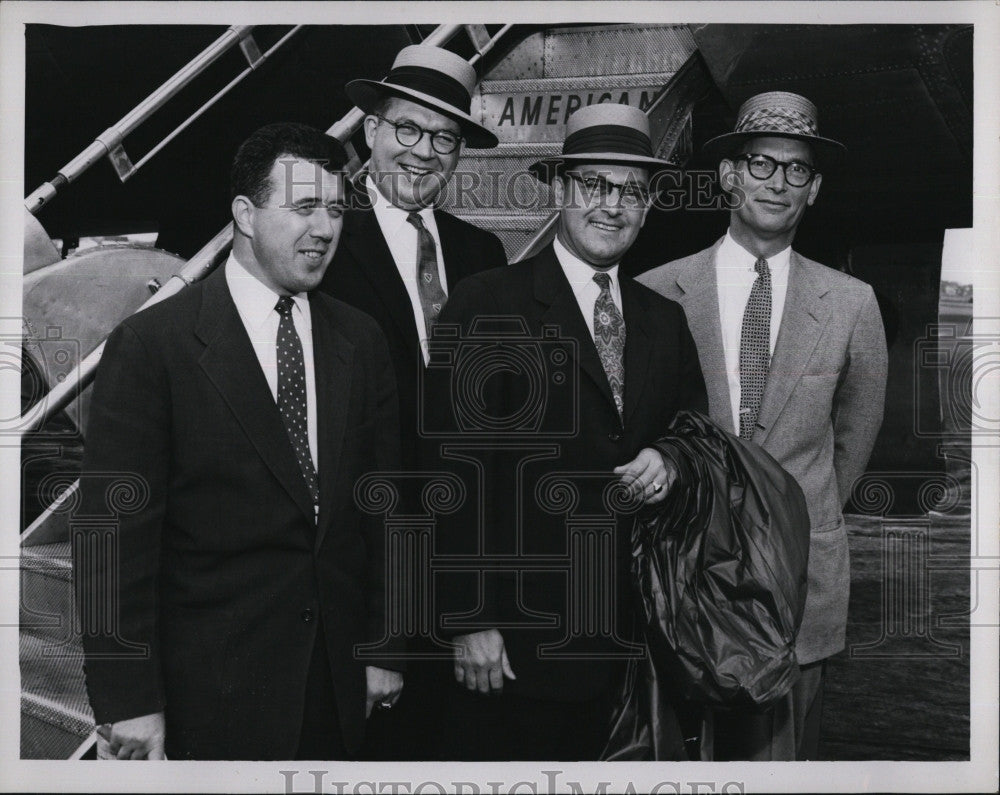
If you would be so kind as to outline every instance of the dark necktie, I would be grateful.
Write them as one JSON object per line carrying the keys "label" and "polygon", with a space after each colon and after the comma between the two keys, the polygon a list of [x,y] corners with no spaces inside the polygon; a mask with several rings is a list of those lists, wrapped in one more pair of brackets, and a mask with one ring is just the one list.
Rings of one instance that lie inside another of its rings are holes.
{"label": "dark necktie", "polygon": [[432,326],[436,321],[447,299],[439,275],[435,240],[417,212],[410,212],[407,217],[407,221],[416,228],[418,241],[417,277],[418,291],[425,322],[425,331],[429,336]]}
{"label": "dark necktie", "polygon": [[277,335],[277,404],[314,505],[318,505],[319,497],[318,480],[309,446],[305,368],[302,346],[292,319],[293,298],[284,295],[278,301],[275,308],[280,317]]}
{"label": "dark necktie", "polygon": [[771,279],[767,261],[762,258],[755,261],[755,269],[758,275],[753,284],[743,317],[741,335],[739,365],[741,393],[739,420],[739,434],[741,438],[750,440],[754,435],[770,364]]}
{"label": "dark necktie", "polygon": [[626,336],[626,329],[623,317],[612,299],[610,291],[611,277],[606,273],[596,273],[593,278],[600,288],[600,293],[594,305],[594,333],[596,347],[610,386],[619,416],[623,416],[624,402],[624,352]]}

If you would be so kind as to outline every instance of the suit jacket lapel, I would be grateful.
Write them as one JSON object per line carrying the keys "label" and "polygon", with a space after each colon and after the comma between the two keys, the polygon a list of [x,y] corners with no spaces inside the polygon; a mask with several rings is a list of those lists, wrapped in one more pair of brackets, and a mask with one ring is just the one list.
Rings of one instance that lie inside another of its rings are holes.
{"label": "suit jacket lapel", "polygon": [[822,297],[829,288],[823,275],[792,251],[791,255],[789,279],[780,327],[764,393],[758,422],[763,429],[756,432],[753,440],[763,445],[773,428],[774,424],[800,378],[821,336],[829,316],[829,308],[825,306]]}
{"label": "suit jacket lapel", "polygon": [[354,346],[338,331],[333,313],[323,296],[314,294],[310,297],[316,382],[318,449],[319,462],[320,504],[315,549],[319,550],[331,520],[332,502],[336,487],[335,479],[338,471],[352,384],[351,380]]}
{"label": "suit jacket lapel", "polygon": [[198,362],[231,409],[238,423],[278,481],[309,519],[310,525],[314,520],[314,510],[311,498],[281,416],[229,291],[221,267],[206,280],[196,334],[206,347]]}
{"label": "suit jacket lapel", "polygon": [[677,277],[677,284],[683,293],[681,301],[684,308],[689,328],[696,345],[714,420],[732,432],[739,432],[733,427],[732,410],[722,337],[715,264],[715,257],[722,239],[702,257],[696,258]]}
{"label": "suit jacket lapel", "polygon": [[576,345],[571,347],[571,355],[575,356],[579,367],[594,383],[605,398],[614,406],[612,392],[588,327],[582,316],[577,300],[550,244],[537,255],[534,274],[535,282],[535,298],[547,307],[541,318],[542,325],[559,325],[561,337],[576,339]]}
{"label": "suit jacket lapel", "polygon": [[477,269],[473,262],[476,252],[470,251],[464,243],[463,231],[453,216],[441,210],[434,210],[434,216],[441,242],[442,254],[441,258],[445,266],[445,275],[449,294],[463,277],[473,274]]}
{"label": "suit jacket lapel", "polygon": [[619,270],[619,275],[626,331],[625,360],[625,401],[624,422],[627,426],[636,406],[639,405],[648,370],[648,364],[651,353],[651,333],[648,327],[647,315],[648,307],[639,288],[631,279],[622,277]]}
{"label": "suit jacket lapel", "polygon": [[373,210],[358,210],[347,211],[341,243],[348,248],[374,291],[387,308],[387,314],[397,326],[405,339],[412,340],[415,349],[418,344],[418,335],[412,305]]}

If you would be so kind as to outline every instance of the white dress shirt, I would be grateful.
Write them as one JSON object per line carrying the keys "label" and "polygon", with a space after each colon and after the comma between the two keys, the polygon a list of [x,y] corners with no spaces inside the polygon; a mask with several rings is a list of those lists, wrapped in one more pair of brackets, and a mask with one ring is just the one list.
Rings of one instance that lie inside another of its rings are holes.
{"label": "white dress shirt", "polygon": [[[716,271],[718,298],[725,362],[735,430],[739,430],[739,411],[741,395],[739,359],[743,317],[757,273],[754,266],[757,258],[737,243],[728,231],[716,254]],[[789,247],[767,259],[771,283],[770,353],[773,354],[781,322],[788,283],[791,247]]]}
{"label": "white dress shirt", "polygon": [[[409,297],[425,363],[428,359],[426,326],[418,288],[417,273],[419,250],[417,229],[407,220],[409,212],[395,206],[379,192],[369,174],[365,179],[365,184],[372,202],[375,216]],[[432,207],[420,209],[418,214],[434,240],[441,286],[446,296],[448,289],[447,279],[442,257],[441,242]]]}
{"label": "white dress shirt", "polygon": [[[273,398],[276,402],[278,382],[276,340],[280,316],[275,308],[280,296],[251,274],[230,254],[225,266],[225,277],[232,297],[257,357]],[[302,345],[305,371],[308,440],[314,467],[318,474],[317,409],[313,342],[309,301],[305,292],[293,296],[292,320]]]}
{"label": "white dress shirt", "polygon": [[605,271],[597,270],[574,255],[556,238],[552,241],[556,256],[571,287],[592,338],[595,338],[594,319],[594,306],[602,290],[594,280],[596,273],[606,272],[610,277],[610,291],[612,300],[624,318],[617,264]]}

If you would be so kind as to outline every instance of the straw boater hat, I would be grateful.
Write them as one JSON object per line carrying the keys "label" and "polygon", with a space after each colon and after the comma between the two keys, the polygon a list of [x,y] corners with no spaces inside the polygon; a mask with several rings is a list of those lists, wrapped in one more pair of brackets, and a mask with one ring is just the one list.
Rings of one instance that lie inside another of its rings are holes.
{"label": "straw boater hat", "polygon": [[680,168],[666,160],[653,157],[648,118],[645,113],[632,106],[610,103],[600,103],[581,108],[569,117],[561,155],[540,160],[529,166],[529,171],[542,182],[549,182],[562,166],[583,163],[636,165],[646,169],[651,173]]}
{"label": "straw boater hat", "polygon": [[790,138],[810,143],[821,157],[833,155],[838,157],[846,153],[846,147],[841,143],[818,135],[818,113],[815,105],[803,96],[788,92],[775,91],[758,94],[745,101],[740,107],[734,132],[718,136],[705,143],[703,150],[706,154],[719,157],[730,156],[745,139],[762,136]]}
{"label": "straw boater hat", "polygon": [[409,45],[399,52],[388,75],[381,81],[359,79],[348,82],[344,89],[351,101],[367,113],[371,113],[385,97],[398,97],[412,101],[437,111],[458,122],[468,146],[475,148],[491,148],[497,146],[498,140],[494,134],[474,120],[470,115],[473,92],[477,81],[476,71],[468,62],[450,51],[432,45]]}

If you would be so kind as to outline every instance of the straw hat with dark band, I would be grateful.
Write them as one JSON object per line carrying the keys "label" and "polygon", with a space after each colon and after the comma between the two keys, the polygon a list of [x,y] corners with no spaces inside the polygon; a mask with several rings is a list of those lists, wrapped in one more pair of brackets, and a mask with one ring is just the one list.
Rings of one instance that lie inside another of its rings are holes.
{"label": "straw hat with dark band", "polygon": [[561,155],[540,160],[530,166],[528,170],[542,182],[549,182],[562,165],[578,163],[628,164],[642,167],[653,173],[666,170],[678,170],[677,166],[653,156],[648,119],[645,113],[632,106],[609,103],[602,103],[581,108],[570,116]]}
{"label": "straw hat with dark band", "polygon": [[814,104],[804,97],[793,93],[775,91],[756,95],[745,101],[738,111],[735,131],[715,137],[704,144],[703,151],[708,155],[722,158],[736,153],[741,142],[754,137],[782,137],[805,141],[813,145],[820,157],[832,155],[840,156],[846,153],[846,147],[841,143],[818,135],[818,113]]}
{"label": "straw hat with dark band", "polygon": [[491,148],[497,146],[498,140],[494,134],[474,120],[470,115],[472,98],[477,80],[476,72],[468,62],[450,51],[432,45],[410,45],[399,52],[388,75],[381,82],[364,79],[353,80],[346,84],[345,91],[350,100],[367,113],[373,112],[385,97],[400,97],[430,108],[458,122],[468,146],[474,148]]}

